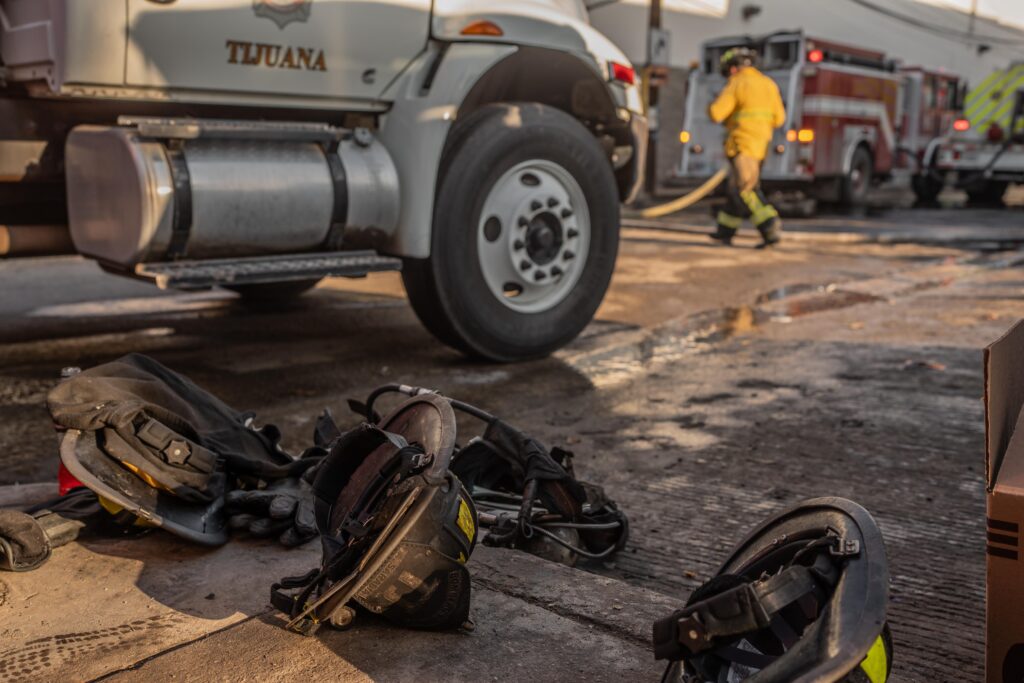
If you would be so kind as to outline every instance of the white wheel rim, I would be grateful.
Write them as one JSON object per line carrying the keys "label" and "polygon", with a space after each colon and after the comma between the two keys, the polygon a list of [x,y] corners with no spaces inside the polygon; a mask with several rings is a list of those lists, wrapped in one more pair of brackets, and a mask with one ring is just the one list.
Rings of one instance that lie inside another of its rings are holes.
{"label": "white wheel rim", "polygon": [[524,313],[537,313],[549,310],[563,301],[578,283],[587,260],[591,238],[591,221],[582,188],[572,175],[561,166],[549,160],[536,159],[520,163],[504,173],[492,187],[483,205],[477,228],[477,250],[480,265],[490,293],[506,307]]}

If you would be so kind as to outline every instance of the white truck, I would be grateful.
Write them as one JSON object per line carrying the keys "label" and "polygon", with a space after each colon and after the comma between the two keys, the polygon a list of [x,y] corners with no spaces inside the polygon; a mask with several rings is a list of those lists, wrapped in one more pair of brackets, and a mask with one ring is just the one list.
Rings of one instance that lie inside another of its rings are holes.
{"label": "white truck", "polygon": [[590,25],[580,0],[0,0],[0,256],[74,252],[96,260],[105,270],[180,289],[226,286],[252,298],[296,295],[326,275],[360,276],[375,270],[400,269],[412,307],[428,329],[442,341],[466,353],[505,362],[542,356],[572,340],[592,318],[608,286],[617,253],[620,203],[631,201],[642,182],[647,135],[635,72],[620,50]]}
{"label": "white truck", "polygon": [[1005,69],[997,69],[970,90],[964,98],[962,116],[953,123],[953,131],[948,137],[934,142],[924,159],[923,166],[927,173],[927,184],[922,186],[926,193],[918,192],[919,200],[934,200],[948,182],[965,191],[969,202],[979,204],[1000,204],[1010,184],[1024,184],[1024,62],[1015,62]]}

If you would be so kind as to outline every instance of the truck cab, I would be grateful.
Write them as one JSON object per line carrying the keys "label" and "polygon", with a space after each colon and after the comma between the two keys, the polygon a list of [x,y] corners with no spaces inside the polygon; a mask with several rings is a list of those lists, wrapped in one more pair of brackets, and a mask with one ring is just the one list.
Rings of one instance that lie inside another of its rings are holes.
{"label": "truck cab", "polygon": [[580,0],[390,0],[372,3],[350,0],[136,0],[114,3],[98,0],[0,0],[0,256],[79,252],[106,270],[171,288],[229,287],[248,297],[297,293],[327,275],[361,276],[374,270],[401,269],[410,301],[424,324],[442,341],[469,354],[505,361],[542,356],[572,340],[589,321],[608,286],[617,251],[619,205],[632,200],[642,182],[647,136],[635,71],[620,51],[590,25]]}

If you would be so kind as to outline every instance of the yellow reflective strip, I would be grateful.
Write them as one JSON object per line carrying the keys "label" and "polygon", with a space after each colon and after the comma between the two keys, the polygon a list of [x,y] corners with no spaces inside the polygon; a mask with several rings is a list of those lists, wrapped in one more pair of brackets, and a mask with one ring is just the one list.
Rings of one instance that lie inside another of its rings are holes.
{"label": "yellow reflective strip", "polygon": [[1009,117],[1014,103],[1012,100],[1005,102],[985,123],[978,125],[978,132],[984,133],[992,125],[997,123],[1004,128],[1009,126]]}
{"label": "yellow reflective strip", "polygon": [[[1004,97],[999,102],[998,106],[993,107],[993,111],[984,116],[984,120],[979,122],[979,130],[983,126],[987,127],[993,123],[998,121],[1001,125],[1009,125],[1008,115],[1016,99],[1016,93],[1020,88],[1024,88],[1024,74],[1014,81],[1003,91]],[[1005,124],[1000,120],[1006,115],[1007,120]]]}
{"label": "yellow reflective strip", "polygon": [[753,212],[751,219],[755,225],[759,225],[773,218],[778,217],[778,212],[772,205],[762,205],[762,208]]}
{"label": "yellow reflective strip", "polygon": [[965,113],[971,109],[973,105],[989,92],[994,84],[1006,73],[1002,71],[995,71],[988,76],[976,87],[971,89],[965,98]]}
{"label": "yellow reflective strip", "polygon": [[1013,99],[1016,89],[1024,83],[1024,78],[1015,69],[1006,74],[997,86],[998,92],[993,91],[993,95],[999,93],[1000,97],[987,100],[976,108],[974,113],[968,117],[973,127],[978,127],[991,118],[990,113],[1001,106],[1006,99]]}
{"label": "yellow reflective strip", "polygon": [[[1007,70],[999,73],[999,77],[986,92],[984,97],[980,97],[976,102],[965,108],[965,114],[969,120],[971,120],[973,127],[975,117],[980,116],[987,109],[1001,101],[1002,87],[1011,77],[1011,71]],[[993,99],[994,95],[1000,96]]]}
{"label": "yellow reflective strip", "polygon": [[764,205],[754,190],[748,190],[740,193],[740,197],[752,213],[756,213],[764,208]]}
{"label": "yellow reflective strip", "polygon": [[881,634],[873,644],[864,660],[861,662],[860,667],[871,683],[885,683],[887,676],[888,665],[884,642]]}
{"label": "yellow reflective strip", "polygon": [[742,224],[742,218],[731,215],[724,211],[719,211],[716,218],[717,223],[722,226],[734,230],[739,228]]}

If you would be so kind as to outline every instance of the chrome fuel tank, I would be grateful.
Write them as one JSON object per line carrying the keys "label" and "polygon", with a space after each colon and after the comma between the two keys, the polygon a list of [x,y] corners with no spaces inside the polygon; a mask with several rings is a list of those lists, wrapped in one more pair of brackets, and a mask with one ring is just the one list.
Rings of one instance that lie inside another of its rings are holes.
{"label": "chrome fuel tank", "polygon": [[358,129],[352,133],[324,126],[301,124],[287,125],[207,120],[147,120],[135,126],[77,126],[69,135],[66,148],[66,171],[70,232],[77,251],[113,266],[130,267],[138,263],[182,259],[207,259],[334,250],[343,247],[346,235],[385,237],[393,232],[398,222],[399,192],[397,172],[387,151],[368,130]]}

